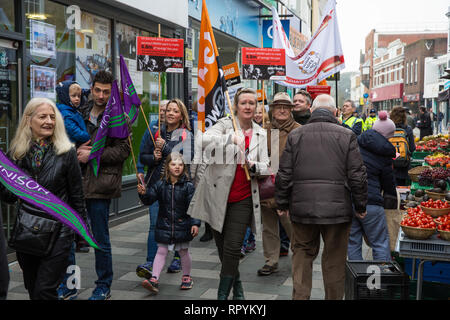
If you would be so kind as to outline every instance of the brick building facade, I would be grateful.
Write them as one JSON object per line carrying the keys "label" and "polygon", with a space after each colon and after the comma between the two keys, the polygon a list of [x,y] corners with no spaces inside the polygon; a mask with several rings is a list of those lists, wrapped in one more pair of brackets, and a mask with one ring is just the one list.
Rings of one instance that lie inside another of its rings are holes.
{"label": "brick building facade", "polygon": [[447,52],[447,36],[433,39],[422,39],[410,44],[405,47],[404,68],[405,72],[404,85],[404,93],[403,100],[404,106],[410,108],[413,112],[417,112],[419,106],[424,104],[424,77],[425,57],[434,57],[442,55]]}

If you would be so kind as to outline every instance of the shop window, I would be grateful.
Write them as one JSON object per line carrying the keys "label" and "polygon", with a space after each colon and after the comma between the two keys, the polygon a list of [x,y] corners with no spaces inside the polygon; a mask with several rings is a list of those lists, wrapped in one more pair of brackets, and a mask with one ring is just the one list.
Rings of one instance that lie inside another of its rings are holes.
{"label": "shop window", "polygon": [[418,81],[418,61],[416,58],[415,65],[415,83],[419,82]]}
{"label": "shop window", "polygon": [[409,82],[409,63],[407,63],[406,66],[406,73],[405,82],[408,86]]}
{"label": "shop window", "polygon": [[111,24],[110,20],[85,12],[78,11],[80,21],[80,25],[71,27],[69,21],[73,13],[66,13],[67,7],[48,0],[42,1],[35,3],[29,0],[26,7],[27,60],[28,88],[27,97],[45,97],[56,101],[56,94],[55,87],[60,81],[71,80],[77,81],[84,88],[90,88],[95,74],[100,70],[112,71],[111,48]]}
{"label": "shop window", "polygon": [[0,30],[9,31],[14,31],[16,30],[15,25],[15,1],[7,0],[0,0]]}

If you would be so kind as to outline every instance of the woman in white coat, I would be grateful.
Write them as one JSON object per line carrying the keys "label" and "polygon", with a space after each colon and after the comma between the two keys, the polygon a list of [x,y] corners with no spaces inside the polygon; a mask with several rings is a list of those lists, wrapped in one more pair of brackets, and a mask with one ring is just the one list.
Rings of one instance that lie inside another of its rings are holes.
{"label": "woman in white coat", "polygon": [[[226,300],[233,286],[233,299],[244,299],[243,289],[238,270],[241,248],[247,227],[251,226],[255,234],[256,226],[260,224],[260,203],[257,176],[268,174],[269,159],[267,149],[267,132],[253,121],[257,105],[257,95],[253,89],[242,89],[236,93],[233,107],[236,120],[237,133],[234,132],[232,118],[227,116],[221,119],[201,136],[196,136],[196,144],[201,144],[203,168],[199,172],[203,172],[198,184],[188,212],[191,217],[210,223],[222,265],[218,293],[218,300]],[[248,168],[250,180],[247,179],[244,166]]]}

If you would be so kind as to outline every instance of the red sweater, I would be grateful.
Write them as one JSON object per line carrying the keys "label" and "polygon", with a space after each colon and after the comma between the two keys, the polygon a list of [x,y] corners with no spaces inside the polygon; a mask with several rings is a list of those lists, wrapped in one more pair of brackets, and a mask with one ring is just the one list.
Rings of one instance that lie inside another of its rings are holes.
{"label": "red sweater", "polygon": [[[228,203],[235,203],[243,200],[251,196],[251,181],[247,180],[245,172],[242,165],[238,163],[236,170],[235,176],[229,195],[228,199]],[[251,131],[245,135],[245,147],[246,151],[249,147],[252,133]]]}

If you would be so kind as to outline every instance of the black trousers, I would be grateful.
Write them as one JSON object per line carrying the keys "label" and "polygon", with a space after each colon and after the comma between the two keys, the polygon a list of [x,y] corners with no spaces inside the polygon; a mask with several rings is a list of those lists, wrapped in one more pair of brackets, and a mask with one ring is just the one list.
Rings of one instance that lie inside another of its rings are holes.
{"label": "black trousers", "polygon": [[7,259],[6,252],[6,243],[5,236],[3,230],[3,226],[1,210],[0,211],[0,300],[6,300],[8,290],[9,282],[9,272]]}
{"label": "black trousers", "polygon": [[28,291],[31,300],[58,300],[57,288],[62,281],[65,274],[72,243],[74,239],[73,235],[70,236],[58,238],[50,255],[43,257],[34,256],[20,252],[16,253],[19,264],[23,272],[24,283],[25,287]]}
{"label": "black trousers", "polygon": [[253,212],[253,204],[251,196],[237,203],[229,203],[227,206],[226,215],[223,228],[222,233],[213,230],[214,239],[219,253],[219,257],[222,264],[220,276],[232,276],[234,277],[239,275],[238,267],[239,265],[241,249],[247,228],[250,225]]}

